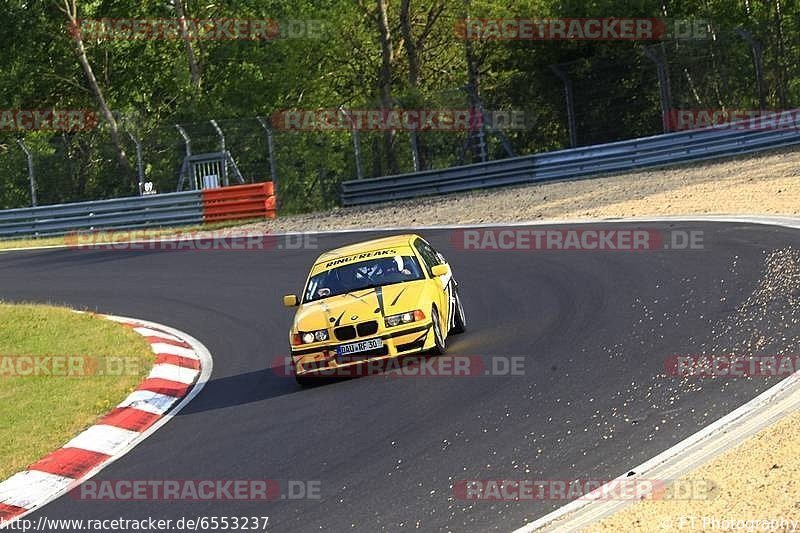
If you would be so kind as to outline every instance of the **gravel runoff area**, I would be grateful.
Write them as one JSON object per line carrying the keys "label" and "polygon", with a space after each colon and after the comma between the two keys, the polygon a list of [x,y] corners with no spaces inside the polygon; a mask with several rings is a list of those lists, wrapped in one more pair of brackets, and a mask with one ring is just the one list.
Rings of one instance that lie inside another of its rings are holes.
{"label": "gravel runoff area", "polygon": [[712,163],[697,163],[692,165],[636,172],[600,178],[502,188],[359,207],[341,208],[319,213],[288,216],[244,226],[249,230],[265,230],[273,232],[286,232],[353,228],[506,222],[559,218],[585,218],[701,214],[800,214],[800,150],[791,150]]}
{"label": "gravel runoff area", "polygon": [[[249,230],[286,232],[353,228],[508,222],[532,220],[704,214],[767,214],[800,215],[800,150],[785,150],[767,154],[714,162],[643,171],[592,179],[511,187],[362,207],[336,209],[319,213],[289,216],[245,226]],[[730,531],[792,531],[781,520],[797,520],[800,531],[800,413],[796,413],[761,432],[686,476],[684,481],[713,480],[718,489],[713,498],[690,501],[670,499],[639,502],[598,523],[592,530],[615,531],[725,530]],[[743,521],[778,520],[766,525]]]}
{"label": "gravel runoff area", "polygon": [[696,501],[679,498],[652,499],[639,502],[589,527],[585,531],[592,532],[641,531],[645,532],[672,531],[737,531],[770,532],[800,531],[800,412],[795,412],[680,479],[676,484],[682,487],[701,487],[710,480],[715,488]]}

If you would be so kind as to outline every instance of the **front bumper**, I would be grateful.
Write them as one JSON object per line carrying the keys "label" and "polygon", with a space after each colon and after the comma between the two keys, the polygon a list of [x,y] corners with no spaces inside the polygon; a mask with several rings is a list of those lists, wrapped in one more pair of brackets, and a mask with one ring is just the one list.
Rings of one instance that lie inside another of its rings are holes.
{"label": "front bumper", "polygon": [[[306,348],[302,347],[291,347],[291,358],[297,376],[340,376],[344,377],[358,375],[352,371],[368,362],[387,360],[404,355],[421,352],[433,346],[432,321],[414,323],[404,327],[398,326],[371,336],[359,338],[344,342],[330,342]],[[383,348],[366,352],[362,352],[347,356],[349,360],[338,360],[336,350],[337,346],[379,337],[383,342]]]}

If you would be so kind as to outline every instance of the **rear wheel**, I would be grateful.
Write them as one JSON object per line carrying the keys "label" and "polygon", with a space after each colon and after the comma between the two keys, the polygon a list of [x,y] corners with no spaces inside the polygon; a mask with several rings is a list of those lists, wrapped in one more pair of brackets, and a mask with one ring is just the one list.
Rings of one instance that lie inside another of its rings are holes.
{"label": "rear wheel", "polygon": [[442,333],[438,312],[435,307],[432,310],[432,327],[434,338],[434,346],[431,350],[432,355],[441,355],[445,353],[446,349],[445,339]]}

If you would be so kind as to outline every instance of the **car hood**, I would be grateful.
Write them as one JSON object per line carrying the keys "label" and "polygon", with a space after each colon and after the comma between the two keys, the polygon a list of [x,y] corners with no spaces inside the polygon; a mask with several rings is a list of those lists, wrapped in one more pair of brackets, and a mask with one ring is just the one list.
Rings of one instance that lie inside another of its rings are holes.
{"label": "car hood", "polygon": [[295,315],[294,331],[311,331],[366,321],[417,309],[426,279],[389,285],[372,289],[359,290],[349,293],[326,298],[302,305]]}

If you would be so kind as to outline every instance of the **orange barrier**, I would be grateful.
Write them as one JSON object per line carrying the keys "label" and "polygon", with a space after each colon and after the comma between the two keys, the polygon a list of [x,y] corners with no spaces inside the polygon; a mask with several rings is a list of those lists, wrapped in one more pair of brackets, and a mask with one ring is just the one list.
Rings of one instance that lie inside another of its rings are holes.
{"label": "orange barrier", "polygon": [[264,182],[259,184],[241,185],[202,190],[203,216],[204,222],[214,222],[252,218],[276,218],[276,201],[272,182]]}

